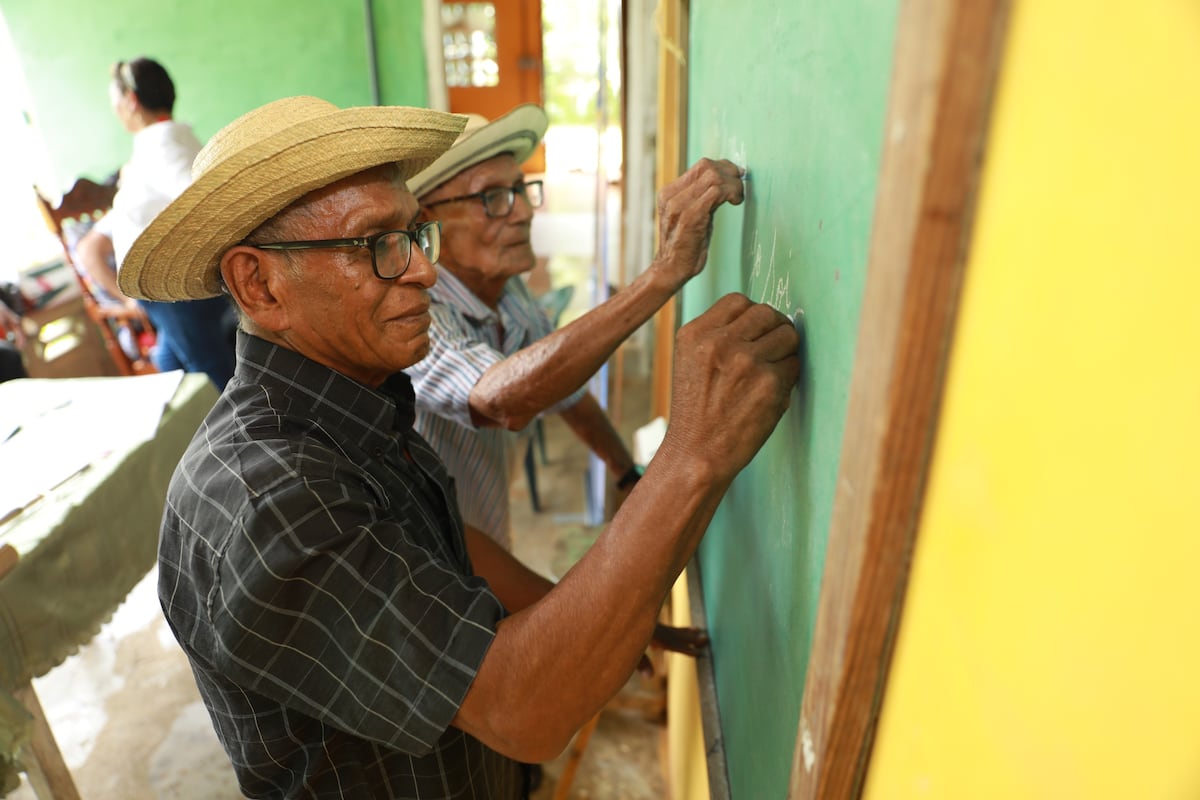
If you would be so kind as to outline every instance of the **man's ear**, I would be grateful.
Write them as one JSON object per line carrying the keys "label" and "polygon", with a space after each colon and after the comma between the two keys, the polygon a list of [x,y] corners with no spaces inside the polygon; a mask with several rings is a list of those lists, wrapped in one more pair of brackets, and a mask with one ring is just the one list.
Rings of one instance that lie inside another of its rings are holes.
{"label": "man's ear", "polygon": [[290,325],[287,312],[277,293],[286,278],[285,269],[281,263],[283,257],[273,258],[258,249],[238,244],[230,249],[221,257],[220,267],[223,279],[230,294],[241,309],[255,324],[264,330],[277,333],[287,329]]}

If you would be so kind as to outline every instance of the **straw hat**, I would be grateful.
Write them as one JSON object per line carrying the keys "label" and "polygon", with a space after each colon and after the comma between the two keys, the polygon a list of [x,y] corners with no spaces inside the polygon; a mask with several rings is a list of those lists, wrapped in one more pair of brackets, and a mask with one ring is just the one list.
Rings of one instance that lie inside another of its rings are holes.
{"label": "straw hat", "polygon": [[547,115],[541,107],[533,104],[524,104],[491,122],[481,115],[471,114],[465,129],[453,146],[430,165],[408,180],[408,187],[418,199],[452,178],[464,170],[503,153],[511,153],[519,164],[527,160],[541,140],[548,126]]}
{"label": "straw hat", "polygon": [[314,97],[290,97],[267,104],[240,117],[215,134],[193,163],[193,183],[155,218],[135,242],[119,269],[119,286],[127,295],[144,299],[168,301],[202,299],[220,294],[219,260],[227,250],[268,219],[309,192],[376,166],[396,161],[404,179],[427,166],[450,146],[466,124],[466,118],[425,109],[401,107],[361,107],[342,109]]}

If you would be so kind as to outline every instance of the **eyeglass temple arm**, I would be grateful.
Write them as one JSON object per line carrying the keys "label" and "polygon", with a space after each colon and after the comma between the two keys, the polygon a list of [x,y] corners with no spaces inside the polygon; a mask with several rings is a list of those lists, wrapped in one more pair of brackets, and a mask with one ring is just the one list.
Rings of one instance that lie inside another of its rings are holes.
{"label": "eyeglass temple arm", "polygon": [[349,247],[353,246],[364,247],[369,245],[368,239],[364,237],[354,238],[279,242],[260,244],[251,244],[247,246],[262,249],[295,250],[310,249],[328,247]]}

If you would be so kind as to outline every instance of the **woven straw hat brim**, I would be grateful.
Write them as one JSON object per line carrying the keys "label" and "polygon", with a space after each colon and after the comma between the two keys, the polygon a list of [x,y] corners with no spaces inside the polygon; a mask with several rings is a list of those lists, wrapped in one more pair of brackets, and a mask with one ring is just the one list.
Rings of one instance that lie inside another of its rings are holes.
{"label": "woven straw hat brim", "polygon": [[[307,193],[386,162],[398,164],[403,180],[430,164],[451,145],[466,123],[465,117],[423,109],[400,107],[369,107],[341,109],[314,98],[289,98],[252,111],[218,133],[196,159],[193,183],[151,222],[135,242],[119,270],[119,284],[125,293],[145,300],[171,301],[203,299],[221,294],[218,264],[223,253],[268,219]],[[276,105],[301,118],[292,123],[256,124]]]}
{"label": "woven straw hat brim", "polygon": [[544,110],[535,104],[524,104],[482,127],[461,136],[450,149],[408,181],[408,187],[416,197],[420,198],[464,170],[503,153],[511,153],[519,164],[527,160],[542,139],[548,126],[548,119]]}

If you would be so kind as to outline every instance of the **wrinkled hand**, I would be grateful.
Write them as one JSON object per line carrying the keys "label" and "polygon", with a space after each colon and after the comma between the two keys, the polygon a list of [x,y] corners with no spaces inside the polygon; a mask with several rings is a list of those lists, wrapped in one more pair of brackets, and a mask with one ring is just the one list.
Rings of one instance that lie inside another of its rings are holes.
{"label": "wrinkled hand", "polygon": [[712,215],[722,203],[740,204],[744,199],[743,170],[728,160],[715,161],[705,158],[698,161],[680,177],[663,187],[658,198],[659,241],[657,254],[651,268],[661,271],[678,288],[701,271],[706,261],[712,230]]}
{"label": "wrinkled hand", "polygon": [[7,337],[10,332],[13,336],[15,345],[19,348],[23,347],[25,343],[25,336],[19,316],[5,305],[0,302],[0,336]]}
{"label": "wrinkled hand", "polygon": [[[709,638],[706,630],[690,627],[682,628],[657,624],[650,643],[650,647],[695,657],[706,651],[709,645]],[[638,665],[638,672],[646,678],[653,677],[654,672],[653,663],[648,655],[643,654]]]}
{"label": "wrinkled hand", "polygon": [[734,293],[720,298],[709,310],[679,330],[676,341],[670,423],[666,439],[698,463],[709,463],[717,480],[729,480],[748,463],[768,437],[790,403],[790,393],[800,374],[799,337],[792,320],[768,305],[752,303],[746,296]]}

